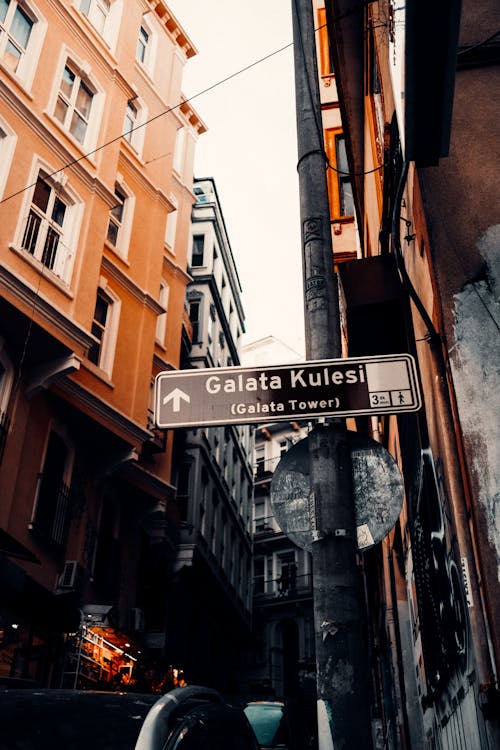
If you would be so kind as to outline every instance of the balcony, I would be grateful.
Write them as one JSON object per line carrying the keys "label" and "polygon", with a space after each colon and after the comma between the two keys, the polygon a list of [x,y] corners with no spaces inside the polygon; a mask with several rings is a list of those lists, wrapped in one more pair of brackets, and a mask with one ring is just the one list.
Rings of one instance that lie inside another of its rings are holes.
{"label": "balcony", "polygon": [[254,519],[253,526],[253,533],[255,537],[272,536],[283,533],[274,516],[269,516],[267,517]]}
{"label": "balcony", "polygon": [[255,577],[253,582],[254,588],[253,595],[255,603],[283,603],[308,598],[312,596],[312,573],[307,573],[285,581],[280,578],[266,580],[260,576]]}

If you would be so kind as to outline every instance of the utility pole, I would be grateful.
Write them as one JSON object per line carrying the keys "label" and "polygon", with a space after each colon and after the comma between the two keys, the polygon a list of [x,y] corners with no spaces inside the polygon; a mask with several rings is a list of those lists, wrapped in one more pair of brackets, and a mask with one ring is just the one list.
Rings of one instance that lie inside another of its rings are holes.
{"label": "utility pole", "polygon": [[[344,419],[336,419],[329,423],[317,424],[310,433],[311,521],[313,535],[312,550],[317,682],[319,750],[359,749],[366,750],[372,746],[370,727],[370,710],[361,589],[357,564],[357,545],[350,448]],[[292,0],[300,205],[302,238],[306,356],[308,360],[340,358],[341,354],[341,332],[337,275],[334,271],[330,219],[316,54],[312,0]]]}

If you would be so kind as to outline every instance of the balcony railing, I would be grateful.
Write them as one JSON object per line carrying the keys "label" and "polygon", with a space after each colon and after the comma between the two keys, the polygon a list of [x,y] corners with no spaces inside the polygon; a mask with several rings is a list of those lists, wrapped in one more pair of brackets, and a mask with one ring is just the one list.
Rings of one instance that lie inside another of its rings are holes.
{"label": "balcony railing", "polygon": [[65,543],[70,499],[70,487],[63,482],[56,484],[52,481],[52,476],[47,482],[47,475],[42,474],[35,518],[32,525],[30,525],[31,530],[49,543],[60,546]]}
{"label": "balcony railing", "polygon": [[253,526],[253,534],[258,535],[281,534],[282,531],[277,522],[275,516],[269,516],[267,517],[254,519]]}
{"label": "balcony railing", "polygon": [[254,473],[256,480],[270,473],[274,472],[280,460],[279,456],[274,457],[262,459],[258,459],[254,467]]}
{"label": "balcony railing", "polygon": [[312,574],[308,573],[301,575],[297,575],[295,579],[289,579],[284,582],[281,578],[265,580],[263,576],[255,576],[253,582],[253,590],[254,598],[270,600],[279,599],[287,600],[297,598],[303,598],[312,595]]}

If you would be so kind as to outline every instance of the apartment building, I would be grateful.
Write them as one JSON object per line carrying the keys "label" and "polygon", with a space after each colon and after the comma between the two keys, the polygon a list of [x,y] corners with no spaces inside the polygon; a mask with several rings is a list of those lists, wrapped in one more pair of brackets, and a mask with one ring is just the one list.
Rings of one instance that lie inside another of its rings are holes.
{"label": "apartment building", "polygon": [[[167,604],[168,625],[167,650],[189,682],[213,686],[226,691],[236,691],[236,668],[239,652],[248,635],[251,621],[251,562],[252,464],[253,430],[247,425],[206,426],[177,431],[174,448],[177,494],[176,506],[179,522],[179,531]],[[239,364],[244,321],[240,283],[214,178],[195,178],[193,189],[197,200],[192,209],[191,243],[189,257],[189,270],[192,280],[187,289],[186,297],[192,331],[191,340],[183,352],[182,368],[228,367]]]}
{"label": "apartment building", "polygon": [[[0,556],[1,602],[0,677],[7,680],[27,680],[43,685],[65,684],[90,687],[126,684],[140,676],[147,650],[162,654],[166,615],[160,592],[175,548],[168,513],[175,489],[172,483],[172,435],[156,432],[152,418],[152,386],[156,372],[180,366],[181,339],[191,331],[184,307],[192,194],[193,161],[196,141],[206,127],[181,93],[183,65],[197,51],[163,0],[82,0],[37,2],[6,0],[0,6]],[[76,633],[79,671],[73,653],[65,653],[65,633]]]}

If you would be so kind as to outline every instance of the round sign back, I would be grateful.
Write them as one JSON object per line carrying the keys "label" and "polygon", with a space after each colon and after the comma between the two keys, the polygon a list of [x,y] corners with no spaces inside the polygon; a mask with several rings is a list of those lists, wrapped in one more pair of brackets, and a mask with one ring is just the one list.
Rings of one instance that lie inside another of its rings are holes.
{"label": "round sign back", "polygon": [[[382,445],[371,439],[349,431],[348,436],[351,448],[353,487],[357,533],[358,549],[364,551],[381,541],[395,525],[402,507],[403,497],[403,480],[398,467],[392,456]],[[283,455],[274,473],[271,483],[271,505],[275,516],[283,532],[300,548],[311,551],[313,538],[311,529],[310,512],[311,496],[308,437],[294,445]]]}

